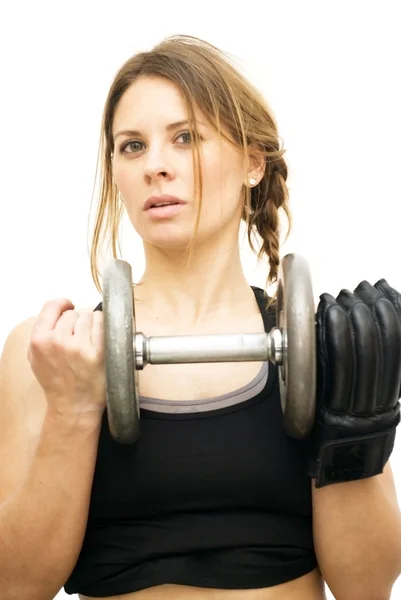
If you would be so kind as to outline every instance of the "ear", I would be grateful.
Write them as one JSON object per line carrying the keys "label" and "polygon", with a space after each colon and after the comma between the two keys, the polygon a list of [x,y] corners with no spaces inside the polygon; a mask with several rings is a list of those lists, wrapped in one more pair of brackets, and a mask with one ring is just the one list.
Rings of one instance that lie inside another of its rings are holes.
{"label": "ear", "polygon": [[248,160],[247,179],[244,185],[253,187],[259,184],[264,175],[266,167],[266,159],[264,155],[257,146],[251,144],[248,148],[247,155]]}

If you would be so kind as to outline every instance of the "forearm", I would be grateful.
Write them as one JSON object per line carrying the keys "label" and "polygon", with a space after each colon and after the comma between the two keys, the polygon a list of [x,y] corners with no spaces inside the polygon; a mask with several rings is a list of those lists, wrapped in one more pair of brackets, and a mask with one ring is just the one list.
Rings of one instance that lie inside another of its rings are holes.
{"label": "forearm", "polygon": [[314,512],[314,530],[315,546],[322,574],[336,599],[341,600],[360,600],[389,600],[392,586],[399,575],[401,568],[401,520],[399,508],[383,483],[384,474],[369,479],[332,485],[318,489],[312,485]]}
{"label": "forearm", "polygon": [[81,546],[85,530],[100,427],[100,423],[92,422],[74,424],[65,420],[47,416],[29,471],[21,486],[0,506],[0,599],[12,600],[28,597],[33,600],[53,597],[63,584],[74,566]]}

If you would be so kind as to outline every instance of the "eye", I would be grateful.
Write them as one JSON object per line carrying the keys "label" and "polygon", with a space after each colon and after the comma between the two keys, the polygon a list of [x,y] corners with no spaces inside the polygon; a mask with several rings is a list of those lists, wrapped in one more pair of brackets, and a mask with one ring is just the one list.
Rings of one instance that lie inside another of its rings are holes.
{"label": "eye", "polygon": [[180,138],[184,138],[184,144],[188,144],[188,145],[192,144],[195,139],[199,140],[200,141],[204,138],[195,132],[187,131],[180,133],[179,136],[175,139],[177,140]]}
{"label": "eye", "polygon": [[[135,154],[143,150],[144,146],[143,142],[136,140],[132,140],[123,143],[120,148],[121,153],[131,154]],[[175,139],[176,142],[181,139],[184,141],[180,142],[184,145],[191,145],[196,136],[195,132],[185,131],[178,135]],[[200,135],[198,135],[198,140],[202,139]]]}
{"label": "eye", "polygon": [[178,139],[182,138],[184,139],[184,143],[189,144],[191,144],[193,139],[193,136],[190,131],[187,131],[182,133],[175,139],[179,140]]}
{"label": "eye", "polygon": [[[143,143],[138,141],[129,141],[125,143],[121,146],[120,150],[122,153],[126,152],[129,154],[135,153],[140,151],[142,149]],[[128,147],[131,150],[127,152]]]}

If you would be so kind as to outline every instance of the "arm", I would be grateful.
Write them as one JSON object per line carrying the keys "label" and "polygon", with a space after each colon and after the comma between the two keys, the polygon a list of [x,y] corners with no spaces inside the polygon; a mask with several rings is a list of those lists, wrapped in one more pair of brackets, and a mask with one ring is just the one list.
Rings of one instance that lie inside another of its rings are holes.
{"label": "arm", "polygon": [[315,547],[320,568],[324,579],[337,600],[390,600],[392,585],[401,573],[401,513],[397,502],[396,491],[390,466],[388,462],[382,474],[368,479],[331,485],[317,489],[312,480],[312,491]]}
{"label": "arm", "polygon": [[28,597],[32,600],[41,600],[54,597],[67,579],[77,560],[84,536],[95,460],[99,428],[96,424],[78,426],[61,422],[56,423],[51,417],[46,417],[40,440],[26,478],[16,491],[0,506],[0,597],[4,600]]}
{"label": "arm", "polygon": [[25,598],[32,600],[41,600],[53,598],[65,582],[77,560],[85,530],[100,427],[100,419],[83,420],[71,419],[53,414],[47,405],[46,397],[31,371],[26,357],[27,337],[27,325],[23,324],[13,331],[6,343],[0,365],[0,594],[2,600]]}
{"label": "arm", "polygon": [[389,460],[393,448],[397,426],[400,422],[401,370],[401,295],[382,278],[373,286],[363,280],[353,292],[342,290],[336,299],[329,294],[321,294],[317,313],[318,357],[317,416],[313,434],[309,468],[312,484],[315,547],[322,574],[337,600],[389,600],[393,584],[401,572],[401,516]]}

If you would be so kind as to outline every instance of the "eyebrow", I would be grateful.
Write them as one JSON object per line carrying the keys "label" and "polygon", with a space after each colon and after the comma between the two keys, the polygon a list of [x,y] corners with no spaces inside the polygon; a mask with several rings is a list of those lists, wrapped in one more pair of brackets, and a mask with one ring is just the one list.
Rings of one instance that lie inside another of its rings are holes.
{"label": "eyebrow", "polygon": [[[136,137],[134,136],[140,136],[141,132],[138,130],[121,130],[116,133],[114,137],[114,142],[118,136],[123,135]],[[182,120],[170,124],[166,126],[166,131],[170,131],[182,126],[190,124],[188,120]],[[196,124],[197,123],[204,125],[201,121],[196,120]]]}

